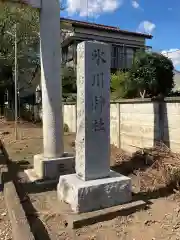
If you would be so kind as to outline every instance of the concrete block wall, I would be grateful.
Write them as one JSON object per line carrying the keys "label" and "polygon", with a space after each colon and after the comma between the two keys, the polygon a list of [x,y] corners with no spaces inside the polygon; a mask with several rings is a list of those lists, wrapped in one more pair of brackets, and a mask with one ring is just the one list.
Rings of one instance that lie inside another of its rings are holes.
{"label": "concrete block wall", "polygon": [[[149,102],[145,103],[136,103],[120,104],[120,147],[125,150],[131,152],[135,152],[137,149],[142,148],[149,148],[153,147],[155,140],[159,140],[159,126],[157,126],[157,124],[159,125],[158,117],[158,104]],[[155,123],[155,118],[157,122],[155,127],[154,121]]]}
{"label": "concrete block wall", "polygon": [[170,149],[174,152],[180,152],[180,101],[176,101],[178,100],[171,102],[166,102],[166,104],[164,107],[164,113],[163,117],[164,123],[163,140]]}
{"label": "concrete block wall", "polygon": [[76,132],[76,105],[74,103],[70,104],[72,103],[68,104],[70,103],[64,103],[63,105],[63,109],[64,123],[66,123],[68,125],[70,133],[71,132]]}
{"label": "concrete block wall", "polygon": [[[156,141],[162,140],[173,152],[180,152],[180,98],[167,98],[163,101],[153,101],[150,99],[142,99],[124,100],[117,102],[111,103],[110,114],[110,131],[111,143],[122,149],[127,151],[131,153],[136,151],[142,148],[150,148],[154,146]],[[76,132],[76,104],[64,104],[64,121],[69,127],[69,131]]]}
{"label": "concrete block wall", "polygon": [[120,120],[119,122],[120,116],[120,104],[118,103],[112,103],[110,107],[110,136],[111,144],[115,144],[114,145],[119,147],[120,145],[120,137],[119,132],[120,134]]}

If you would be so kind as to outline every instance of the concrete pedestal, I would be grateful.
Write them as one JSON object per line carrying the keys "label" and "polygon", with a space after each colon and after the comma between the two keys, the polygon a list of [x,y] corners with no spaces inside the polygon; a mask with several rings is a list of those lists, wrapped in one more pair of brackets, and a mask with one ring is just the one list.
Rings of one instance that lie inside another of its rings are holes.
{"label": "concrete pedestal", "polygon": [[58,181],[59,176],[62,175],[74,173],[75,163],[75,159],[73,155],[74,154],[64,153],[65,154],[61,157],[57,158],[45,158],[42,153],[34,156],[34,169],[29,169],[25,171],[31,181],[35,181],[42,180],[46,181],[47,180],[51,180]]}
{"label": "concrete pedestal", "polygon": [[75,174],[61,176],[59,182],[57,189],[58,198],[63,201],[69,204],[74,212],[79,213],[83,213],[97,210],[110,207],[119,205],[125,203],[130,202],[132,198],[131,189],[131,179],[113,171],[111,171],[109,177],[101,179],[86,181],[84,181]]}

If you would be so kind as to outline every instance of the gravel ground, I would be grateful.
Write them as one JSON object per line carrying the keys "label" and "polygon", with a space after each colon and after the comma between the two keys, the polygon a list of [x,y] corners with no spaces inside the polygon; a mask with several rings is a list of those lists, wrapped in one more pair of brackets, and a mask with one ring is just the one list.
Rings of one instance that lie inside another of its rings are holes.
{"label": "gravel ground", "polygon": [[[160,185],[163,179],[161,175],[158,175],[159,169],[155,164],[153,169],[149,167],[143,168],[139,163],[139,159],[134,159],[128,164],[125,162],[121,165],[120,170],[125,169],[125,173],[129,169],[129,165],[136,170],[130,169],[129,176],[131,176],[133,186],[136,190],[140,199],[148,200],[150,204],[148,209],[139,211],[127,216],[119,216],[111,220],[99,223],[76,230],[70,230],[62,219],[60,203],[57,199],[55,187],[50,190],[44,189],[39,190],[32,187],[27,188],[26,183],[24,186],[33,206],[33,211],[28,213],[32,216],[37,214],[40,221],[46,228],[50,237],[53,233],[54,239],[61,240],[144,240],[180,240],[180,192],[172,193],[163,188],[159,190],[153,189],[157,183],[155,180],[159,176]],[[42,145],[42,130],[32,125],[22,124],[20,127],[22,139],[15,142],[14,140],[13,125],[4,123],[3,128],[3,137],[9,152],[11,158],[16,161],[17,164],[21,164],[20,162],[25,160],[29,162],[33,155],[38,153],[37,150],[41,151]],[[69,135],[64,138],[65,146],[68,150],[72,150],[72,141],[75,137]],[[119,149],[114,148],[112,152],[112,165],[115,157],[117,162],[123,157]],[[5,235],[8,231],[8,226],[6,231],[1,224],[8,225],[8,219],[5,214],[0,222],[0,229],[4,229]],[[0,205],[0,215],[5,212],[4,207]],[[147,191],[150,183],[151,190]],[[9,238],[0,238],[4,240]],[[120,168],[116,167],[116,171]],[[148,186],[144,184],[148,182]]]}
{"label": "gravel ground", "polygon": [[166,198],[161,197],[158,199],[151,199],[151,205],[149,205],[149,209],[139,211],[127,216],[118,216],[111,220],[83,227],[80,229],[74,230],[70,230],[66,225],[61,215],[61,204],[57,200],[55,189],[54,191],[44,192],[33,194],[29,194],[32,203],[33,203],[34,208],[38,211],[40,220],[47,226],[48,233],[54,233],[55,239],[60,240],[180,240],[180,203],[178,199],[174,200],[175,195],[172,195]]}
{"label": "gravel ground", "polygon": [[12,238],[12,232],[11,225],[8,215],[7,209],[5,204],[4,197],[2,192],[0,192],[0,240],[11,240]]}

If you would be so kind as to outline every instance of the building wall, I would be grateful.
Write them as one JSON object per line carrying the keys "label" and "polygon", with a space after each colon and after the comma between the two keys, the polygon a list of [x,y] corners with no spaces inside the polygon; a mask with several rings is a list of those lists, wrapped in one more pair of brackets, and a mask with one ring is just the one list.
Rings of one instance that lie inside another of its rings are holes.
{"label": "building wall", "polygon": [[[111,143],[131,153],[143,148],[150,148],[154,146],[156,142],[160,140],[164,142],[174,152],[180,152],[180,98],[169,98],[162,102],[153,102],[149,99],[144,100],[131,100],[112,103],[111,104],[110,114],[111,118],[111,128],[110,126]],[[67,104],[69,105],[64,105],[64,121],[69,127],[70,131],[76,132],[76,105],[72,104]]]}
{"label": "building wall", "polygon": [[[143,49],[144,51],[145,47],[144,45],[140,46],[139,47],[135,45],[117,44],[112,44],[112,42],[109,44],[111,48],[111,69],[115,70],[120,69],[126,69],[131,68],[131,67],[136,50]],[[79,40],[77,40],[73,42],[72,46],[74,49],[74,51],[68,49],[70,48],[66,46],[62,49],[63,59],[62,57],[63,64],[66,64],[66,66],[75,67],[76,65],[76,58],[77,58],[76,54],[77,44],[81,41]],[[103,40],[100,41],[106,42],[106,39]],[[92,40],[96,40],[94,39],[89,39]],[[83,39],[81,40],[83,41],[85,40]]]}
{"label": "building wall", "polygon": [[127,44],[132,44],[132,42],[135,46],[137,44],[143,46],[145,45],[145,38],[140,36],[132,36],[128,34],[118,33],[112,33],[105,31],[100,31],[93,29],[79,28],[75,28],[75,31],[74,36],[80,37],[84,37],[85,36],[94,39],[96,36],[96,40],[100,41],[102,40],[103,42],[105,38],[108,42],[108,40],[113,43],[113,42]]}
{"label": "building wall", "polygon": [[[105,42],[117,48],[117,52],[114,56],[113,50],[112,53],[112,59],[111,64],[112,64],[111,68],[114,69],[120,69],[127,68],[131,67],[131,63],[129,65],[128,62],[133,62],[132,61],[134,53],[134,50],[137,49],[145,48],[145,38],[142,36],[136,36],[124,33],[120,33],[103,31],[99,31],[95,29],[83,28],[79,27],[75,27],[72,31],[71,36],[73,36],[73,39],[71,43],[72,44],[76,47],[76,44],[81,41],[91,41],[95,40],[96,41]],[[76,54],[74,53],[73,57],[74,61],[71,60],[73,59],[68,60],[68,56],[70,51],[72,53],[69,55],[73,55],[71,50],[69,50],[70,43],[68,43],[69,45],[63,47],[62,53],[63,53],[63,63],[71,61],[71,63],[76,64]],[[128,49],[134,49],[132,54],[129,53],[131,52],[126,51],[126,47]]]}

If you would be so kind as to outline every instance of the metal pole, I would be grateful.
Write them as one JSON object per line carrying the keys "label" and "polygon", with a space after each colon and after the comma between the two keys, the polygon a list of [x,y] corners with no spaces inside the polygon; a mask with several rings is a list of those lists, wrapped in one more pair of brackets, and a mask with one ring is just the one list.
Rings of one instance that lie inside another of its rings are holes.
{"label": "metal pole", "polygon": [[17,141],[18,137],[17,123],[18,113],[18,108],[17,93],[17,27],[15,24],[15,138]]}
{"label": "metal pole", "polygon": [[89,2],[88,1],[90,0],[87,0],[87,23],[89,19],[89,13],[88,12],[89,6]]}

